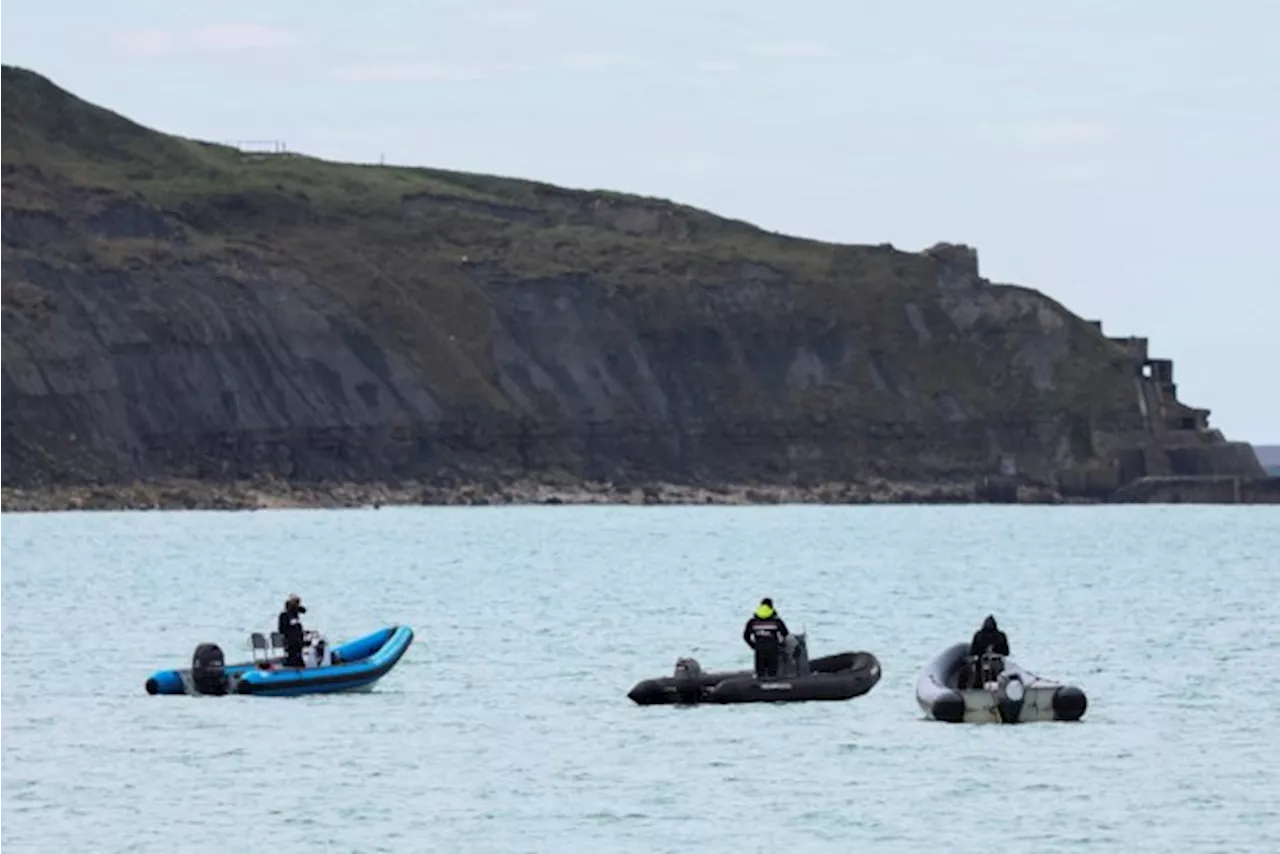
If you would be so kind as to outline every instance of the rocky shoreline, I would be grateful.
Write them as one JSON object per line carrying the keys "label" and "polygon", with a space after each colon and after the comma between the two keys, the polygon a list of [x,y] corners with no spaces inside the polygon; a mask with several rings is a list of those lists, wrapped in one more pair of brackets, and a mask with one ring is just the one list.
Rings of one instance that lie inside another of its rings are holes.
{"label": "rocky shoreline", "polygon": [[126,484],[2,488],[3,512],[50,512],[80,510],[255,510],[297,508],[378,508],[387,506],[618,505],[740,505],[815,504],[846,505],[1019,504],[1083,505],[1116,503],[1207,504],[1280,504],[1280,477],[1245,479],[1234,477],[1144,477],[1112,495],[1089,498],[1063,495],[1049,486],[998,478],[943,482],[906,482],[875,478],[856,482],[836,482],[805,486],[769,484],[683,484],[664,482],[625,484],[580,481],[550,476],[540,479],[522,479],[503,482],[300,483],[268,478],[231,482],[174,479]]}
{"label": "rocky shoreline", "polygon": [[664,483],[625,485],[606,483],[521,480],[504,483],[303,484],[263,479],[228,483],[186,480],[110,485],[3,488],[2,503],[4,512],[47,512],[73,510],[250,510],[292,508],[342,508],[414,505],[449,506],[518,505],[740,505],[785,504],[851,504],[1094,503],[1064,499],[1053,489],[998,480],[933,484],[870,480],[858,483],[835,483],[812,486],[760,485],[691,485]]}

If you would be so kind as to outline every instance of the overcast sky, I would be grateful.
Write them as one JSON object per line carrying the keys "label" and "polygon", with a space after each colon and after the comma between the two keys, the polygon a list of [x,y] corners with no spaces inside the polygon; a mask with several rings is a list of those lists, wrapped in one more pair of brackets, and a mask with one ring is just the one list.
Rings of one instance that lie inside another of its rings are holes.
{"label": "overcast sky", "polygon": [[75,93],[158,129],[209,140],[284,140],[291,149],[334,159],[427,165],[668,197],[785,233],[849,243],[889,243],[916,251],[942,239],[977,245],[986,276],[1038,288],[1087,318],[1103,318],[1108,334],[1148,335],[1154,356],[1173,358],[1181,397],[1212,410],[1211,422],[1233,438],[1280,444],[1276,342],[1280,316],[1280,251],[1276,210],[1280,197],[1280,3],[1275,0],[1089,0],[956,3],[952,0],[832,0],[828,2],[551,0],[429,0],[359,4],[333,1],[10,0],[3,15],[3,61],[37,70]]}

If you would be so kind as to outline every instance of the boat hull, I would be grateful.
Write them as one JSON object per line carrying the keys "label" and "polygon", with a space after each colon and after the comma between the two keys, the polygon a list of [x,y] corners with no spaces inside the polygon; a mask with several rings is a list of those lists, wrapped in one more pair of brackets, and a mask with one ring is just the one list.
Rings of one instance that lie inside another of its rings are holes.
{"label": "boat hull", "polygon": [[1039,677],[1006,658],[999,680],[983,688],[958,688],[958,677],[968,652],[968,644],[959,643],[941,651],[924,669],[917,680],[916,695],[919,706],[928,718],[949,723],[1019,723],[1080,720],[1087,708],[1087,697],[1080,688]]}
{"label": "boat hull", "polygon": [[813,659],[808,674],[759,678],[750,670],[703,673],[694,678],[678,676],[649,679],[637,683],[627,695],[637,705],[683,705],[706,704],[775,703],[849,700],[867,693],[878,683],[881,673],[879,662],[871,653],[855,652]]}

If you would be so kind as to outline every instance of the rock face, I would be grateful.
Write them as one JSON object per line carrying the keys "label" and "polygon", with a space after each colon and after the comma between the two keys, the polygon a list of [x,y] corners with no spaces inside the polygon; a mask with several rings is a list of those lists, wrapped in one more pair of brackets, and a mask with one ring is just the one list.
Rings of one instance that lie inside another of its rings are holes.
{"label": "rock face", "polygon": [[300,157],[262,156],[161,135],[79,100],[30,72],[5,66],[3,80],[3,478],[5,486],[106,484],[165,478],[229,480],[266,476],[295,481],[503,480],[550,472],[585,480],[803,484],[874,477],[946,481],[998,476],[1055,485],[1066,494],[1105,494],[1143,475],[1261,475],[1250,446],[1229,443],[1207,425],[1207,412],[1177,402],[1170,363],[1147,358],[1145,339],[1114,339],[1036,291],[986,282],[971,247],[942,244],[919,254],[882,246],[839,246],[783,237],[667,202],[438,171],[337,165]]}

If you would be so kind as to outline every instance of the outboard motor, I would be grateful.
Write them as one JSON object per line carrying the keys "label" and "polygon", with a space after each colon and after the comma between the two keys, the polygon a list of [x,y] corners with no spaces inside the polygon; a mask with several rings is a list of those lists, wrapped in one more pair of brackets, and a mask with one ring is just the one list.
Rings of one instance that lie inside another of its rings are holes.
{"label": "outboard motor", "polygon": [[220,647],[211,643],[202,643],[196,647],[192,661],[191,674],[193,685],[198,693],[212,695],[225,695],[227,691],[224,654]]}
{"label": "outboard motor", "polygon": [[779,658],[777,672],[780,678],[792,678],[809,673],[807,650],[804,635],[789,634],[779,648]]}
{"label": "outboard motor", "polygon": [[977,687],[984,688],[991,682],[996,682],[1004,669],[1004,660],[1002,655],[988,652],[981,656],[978,664],[979,674]]}
{"label": "outboard motor", "polygon": [[792,657],[794,671],[793,675],[801,677],[810,675],[811,671],[807,649],[807,636],[803,633],[791,636],[787,639],[795,641]]}
{"label": "outboard motor", "polygon": [[699,701],[701,695],[704,672],[696,659],[682,657],[677,660],[674,670],[674,679],[677,696],[682,703],[695,703]]}
{"label": "outboard motor", "polygon": [[794,636],[788,635],[778,647],[775,671],[777,678],[788,678],[795,675],[794,655],[796,646]]}

